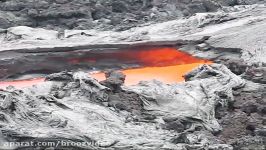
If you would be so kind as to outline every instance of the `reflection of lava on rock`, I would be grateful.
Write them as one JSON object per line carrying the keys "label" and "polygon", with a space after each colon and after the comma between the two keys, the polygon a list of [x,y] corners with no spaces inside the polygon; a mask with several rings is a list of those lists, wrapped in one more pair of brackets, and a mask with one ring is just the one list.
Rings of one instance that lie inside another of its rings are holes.
{"label": "reflection of lava on rock", "polygon": [[[102,52],[92,53],[83,57],[79,58],[73,58],[68,60],[69,63],[74,65],[81,63],[96,63],[109,62],[109,61],[118,63],[123,64],[134,64],[142,67],[121,70],[126,76],[126,85],[131,85],[136,84],[140,81],[143,81],[155,79],[161,81],[165,83],[173,83],[183,81],[183,75],[202,64],[211,63],[210,61],[205,60],[194,57],[186,53],[179,51],[174,48],[164,48],[143,49],[133,50],[108,51]],[[39,83],[45,80],[42,78],[33,79],[16,81],[4,82],[0,82],[0,88],[4,88],[10,85],[17,87],[24,87]],[[96,73],[91,75],[98,80],[101,81],[105,79],[104,73]]]}

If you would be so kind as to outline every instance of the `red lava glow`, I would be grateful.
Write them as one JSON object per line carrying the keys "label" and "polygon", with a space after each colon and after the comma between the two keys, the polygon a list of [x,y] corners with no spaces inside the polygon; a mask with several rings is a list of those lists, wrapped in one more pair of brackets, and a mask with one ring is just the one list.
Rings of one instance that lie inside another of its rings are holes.
{"label": "red lava glow", "polygon": [[17,88],[29,87],[30,86],[38,84],[44,82],[45,79],[43,78],[36,78],[32,79],[21,80],[13,81],[8,81],[0,82],[0,89],[4,89],[9,86],[13,86]]}
{"label": "red lava glow", "polygon": [[[69,60],[70,63],[75,64],[83,62],[91,62],[96,63],[100,61],[108,59],[112,59],[122,63],[125,62],[133,62],[143,67],[131,69],[126,69],[121,71],[126,75],[125,85],[133,85],[139,83],[139,81],[146,81],[155,79],[161,81],[165,83],[174,83],[184,81],[183,75],[202,64],[210,64],[213,62],[206,60],[197,58],[192,56],[188,54],[177,50],[178,49],[167,47],[159,48],[144,49],[132,50],[122,50],[118,52],[102,53],[97,55],[89,56],[92,58],[87,58],[73,59]],[[5,82],[0,82],[0,89],[6,87],[10,85],[20,88],[25,87],[44,82],[44,78],[37,78],[35,79],[25,80]],[[104,73],[95,73],[90,76],[95,78],[99,81],[105,80],[105,76]]]}
{"label": "red lava glow", "polygon": [[67,60],[70,64],[87,63],[95,63],[103,61],[110,60],[116,61],[122,63],[126,63],[130,62],[139,64],[142,66],[155,66],[157,67],[162,66],[179,65],[184,64],[199,63],[203,63],[208,62],[207,60],[199,59],[192,56],[186,53],[177,50],[177,49],[170,47],[160,47],[156,48],[142,49],[141,48],[134,50],[127,50],[113,51],[98,53],[93,53],[93,52],[89,55],[84,57],[78,58],[72,58]]}
{"label": "red lava glow", "polygon": [[186,53],[179,51],[178,51],[174,48],[157,48],[155,49],[144,50],[134,51],[133,51],[132,55],[131,53],[127,53],[126,56],[129,57],[136,57],[133,59],[136,59],[143,63],[147,66],[157,66],[155,67],[162,66],[179,65],[183,64],[198,63],[203,63],[208,61],[200,59],[199,59],[192,56]]}
{"label": "red lava glow", "polygon": [[[179,51],[174,48],[154,48],[156,49],[142,50],[134,51],[121,54],[121,58],[133,59],[138,60],[145,65],[145,67],[133,69],[128,69],[121,71],[126,75],[126,79],[125,84],[128,85],[133,85],[138,83],[141,81],[146,81],[155,79],[169,84],[184,81],[183,75],[184,75],[193,69],[203,64],[210,64],[211,61],[196,58],[186,53]],[[95,73],[97,74],[92,74],[92,78],[93,77],[100,81],[105,80],[105,76],[104,73]]]}

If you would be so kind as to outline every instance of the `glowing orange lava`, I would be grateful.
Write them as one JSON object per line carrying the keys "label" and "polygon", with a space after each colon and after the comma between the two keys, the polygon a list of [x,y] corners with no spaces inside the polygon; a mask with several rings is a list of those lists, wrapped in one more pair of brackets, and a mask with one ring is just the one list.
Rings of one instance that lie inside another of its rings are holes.
{"label": "glowing orange lava", "polygon": [[[121,64],[130,62],[144,67],[130,69],[126,69],[121,71],[126,75],[125,85],[133,85],[139,83],[139,81],[144,81],[156,79],[165,83],[174,83],[184,81],[183,75],[202,64],[210,64],[211,61],[200,59],[192,56],[188,54],[177,50],[177,49],[169,47],[159,47],[157,48],[146,49],[128,50],[124,50],[113,52],[108,52],[96,54],[91,55],[87,57],[77,59],[75,58],[69,60],[70,63],[74,64],[87,62],[90,63],[96,63],[101,61],[105,61],[106,59],[115,61],[121,63]],[[35,79],[6,82],[0,82],[0,89],[12,85],[19,88],[25,87],[44,82],[44,78],[37,78]],[[104,73],[97,73],[90,75],[100,81],[105,80],[105,76]]]}
{"label": "glowing orange lava", "polygon": [[199,59],[188,54],[177,50],[174,48],[157,48],[153,49],[145,50],[134,51],[134,52],[131,56],[131,57],[135,57],[142,62],[147,66],[162,66],[179,65],[183,64],[200,63],[208,62],[208,61],[201,59]]}
{"label": "glowing orange lava", "polygon": [[[178,65],[173,66],[159,67],[149,67],[134,69],[129,69],[121,71],[126,75],[125,85],[133,85],[137,84],[141,81],[149,81],[155,79],[163,82],[167,84],[170,84],[184,81],[183,75],[189,72],[194,68],[198,67],[199,66],[203,64],[201,63],[194,63],[190,64]],[[90,75],[99,81],[101,81],[105,80],[105,74],[103,73],[94,73],[96,74],[92,74]]]}
{"label": "glowing orange lava", "polygon": [[14,81],[10,81],[0,82],[0,89],[3,89],[9,86],[13,86],[17,88],[29,87],[30,86],[38,84],[44,82],[45,78],[33,78],[35,79],[20,80]]}
{"label": "glowing orange lava", "polygon": [[[210,64],[211,61],[200,59],[192,56],[186,53],[179,51],[174,48],[152,48],[154,49],[142,50],[131,51],[127,51],[120,53],[120,57],[122,58],[138,60],[146,67],[134,69],[128,69],[121,71],[126,75],[126,79],[125,84],[128,85],[133,85],[139,83],[139,81],[146,81],[155,79],[161,81],[165,83],[174,83],[184,81],[183,75],[202,64]],[[100,81],[105,80],[105,76],[103,72],[90,75]]]}

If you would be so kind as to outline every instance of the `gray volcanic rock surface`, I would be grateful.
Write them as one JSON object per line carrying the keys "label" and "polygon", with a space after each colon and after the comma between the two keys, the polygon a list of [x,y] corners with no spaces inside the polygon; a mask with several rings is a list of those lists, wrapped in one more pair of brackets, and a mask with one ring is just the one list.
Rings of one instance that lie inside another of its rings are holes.
{"label": "gray volcanic rock surface", "polygon": [[148,102],[148,106],[144,108],[156,114],[169,118],[176,118],[180,117],[197,119],[202,121],[206,128],[215,133],[220,131],[221,129],[218,123],[215,118],[215,106],[219,103],[225,106],[226,105],[234,101],[231,91],[234,88],[239,88],[244,86],[245,81],[233,74],[224,66],[216,64],[210,66],[204,65],[186,75],[186,79],[191,82],[182,83],[178,84],[166,85],[162,83],[154,81],[155,82],[146,82],[144,81],[135,86],[128,87],[129,89],[152,100],[153,101]]}
{"label": "gray volcanic rock surface", "polygon": [[223,6],[248,5],[258,3],[265,3],[265,0],[165,0],[91,0],[13,0],[11,1],[5,0],[0,2],[0,28],[6,28],[14,26],[20,26],[22,25],[34,27],[43,27],[51,29],[90,29],[95,28],[108,30],[112,29],[119,30],[125,30],[147,22],[156,22],[170,20],[193,15],[193,14],[201,12],[215,12]]}
{"label": "gray volcanic rock surface", "polygon": [[[234,145],[227,140],[222,142],[223,138],[238,140],[235,136],[228,137],[227,130],[232,130],[238,135],[238,129],[245,132],[250,124],[240,124],[245,129],[230,126],[226,121],[232,122],[224,118],[232,118],[233,112],[219,119],[215,118],[216,113],[216,109],[219,105],[220,110],[229,108],[232,103],[238,105],[238,99],[235,99],[233,95],[235,89],[243,89],[245,87],[245,81],[228,70],[224,65],[214,64],[209,66],[205,65],[193,71],[187,75],[188,82],[180,84],[167,85],[158,81],[144,82],[134,86],[120,88],[121,83],[124,81],[124,76],[119,73],[113,72],[107,75],[107,80],[102,84],[83,73],[74,73],[64,72],[47,76],[46,81],[40,85],[20,90],[15,89],[11,87],[0,92],[1,98],[1,103],[0,107],[2,115],[1,124],[1,129],[5,139],[9,141],[16,141],[24,142],[33,140],[40,141],[51,141],[68,140],[80,142],[98,143],[94,145],[72,146],[76,149],[102,149],[106,148],[113,149],[180,149],[185,150],[193,147],[204,148],[232,149]],[[248,137],[255,140],[262,141],[263,127],[261,123],[253,122],[254,129],[253,133],[256,133],[257,137]],[[210,133],[219,133],[225,126],[225,130],[216,137]],[[263,147],[263,143],[257,143],[254,148]],[[247,136],[253,135],[250,133],[242,133]],[[256,113],[257,117],[262,117],[260,113]],[[62,148],[65,146],[60,145],[56,148]],[[28,148],[22,145],[21,149]]]}
{"label": "gray volcanic rock surface", "polygon": [[[217,12],[211,13],[199,13],[188,18],[179,19],[155,24],[151,24],[139,27],[132,28],[129,30],[118,32],[110,31],[88,30],[65,30],[60,32],[53,30],[45,30],[41,28],[33,28],[22,26],[9,28],[0,32],[0,42],[1,44],[0,51],[6,51],[15,50],[18,52],[29,52],[33,53],[61,51],[62,52],[73,50],[85,50],[99,48],[106,48],[110,47],[115,48],[119,47],[122,48],[133,45],[137,46],[144,45],[166,45],[177,46],[179,49],[198,57],[209,59],[225,58],[223,59],[234,58],[240,58],[247,63],[251,64],[262,63],[266,63],[265,42],[265,35],[266,5],[247,5],[245,6],[226,7]],[[0,58],[5,59],[5,55],[1,55]]]}
{"label": "gray volcanic rock surface", "polygon": [[[47,74],[67,70],[76,70],[82,68],[93,69],[93,65],[89,63],[80,64],[75,66],[70,64],[83,56],[89,56],[120,49],[150,46],[171,46],[197,57],[213,60],[216,64],[201,66],[185,75],[186,82],[168,85],[158,81],[145,81],[133,86],[122,86],[126,77],[120,72],[107,72],[105,81],[99,82],[83,73],[79,72],[64,72],[48,75],[44,83],[23,89],[16,89],[10,86],[5,90],[0,90],[0,125],[1,129],[0,140],[1,146],[6,142],[21,142],[34,141],[55,142],[62,141],[89,142],[85,145],[72,145],[71,149],[136,149],[189,150],[200,149],[223,150],[265,150],[266,102],[266,27],[266,10],[265,1],[261,0],[164,0],[100,0],[96,1],[66,0],[44,0],[40,1],[18,0],[9,1],[1,0],[0,5],[0,35],[0,79],[7,78],[14,78],[33,73],[42,73]],[[105,62],[101,64],[103,68],[114,67],[114,63]],[[35,149],[29,146],[14,146],[13,149]],[[125,64],[119,64],[114,68],[123,68]],[[250,5],[248,4],[260,3],[265,5]],[[85,30],[63,30],[65,29],[87,29]],[[64,148],[63,144],[59,145],[59,149]],[[5,150],[10,147],[0,147]],[[154,22],[158,24],[149,24]]]}

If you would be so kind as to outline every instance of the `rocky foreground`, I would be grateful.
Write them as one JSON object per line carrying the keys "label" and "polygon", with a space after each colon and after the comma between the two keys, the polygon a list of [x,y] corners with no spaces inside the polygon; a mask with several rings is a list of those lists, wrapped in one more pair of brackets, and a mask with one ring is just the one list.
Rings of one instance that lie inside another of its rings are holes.
{"label": "rocky foreground", "polygon": [[[226,150],[235,149],[265,149],[265,86],[261,86],[242,79],[233,73],[223,65],[215,64],[209,66],[204,65],[186,75],[187,82],[178,84],[167,85],[158,81],[142,82],[137,85],[128,87],[122,86],[125,79],[124,75],[118,72],[109,72],[105,81],[99,82],[83,73],[74,73],[64,72],[47,76],[43,84],[22,90],[18,90],[11,87],[0,92],[2,102],[1,107],[2,118],[1,123],[2,134],[6,140],[23,142],[30,141],[55,141],[62,140],[83,141],[99,144],[93,145],[76,147],[72,149],[184,149],[222,149]],[[20,149],[29,149],[32,147],[20,147]]]}
{"label": "rocky foreground", "polygon": [[[73,52],[78,51],[80,55],[88,51],[108,49],[122,49],[128,47],[158,46],[162,45],[173,46],[194,56],[211,60],[216,63],[209,65],[204,65],[185,75],[186,82],[171,85],[162,83],[158,81],[144,81],[134,86],[123,86],[125,76],[119,72],[108,72],[106,81],[99,82],[81,72],[64,72],[48,75],[45,82],[30,88],[18,89],[11,87],[0,91],[0,99],[2,142],[9,141],[57,141],[61,140],[84,141],[98,144],[72,147],[72,149],[175,149],[187,150],[202,149],[222,150],[240,149],[261,150],[265,149],[266,120],[265,116],[266,110],[266,55],[265,51],[266,41],[266,8],[264,4],[227,7],[219,7],[216,12],[200,13],[176,20],[154,24],[143,25],[123,31],[75,30],[56,31],[54,25],[49,29],[26,27],[27,26],[9,27],[15,25],[28,25],[6,21],[6,28],[0,31],[0,77],[3,79],[40,71],[32,69],[32,62],[43,62],[36,67],[41,70],[53,67],[53,72],[59,72],[67,69],[61,64],[42,64],[54,56],[68,56]],[[19,13],[20,17],[15,19],[34,19],[20,12],[24,5],[14,5],[13,1],[1,2],[1,8],[7,8],[2,13],[12,15]],[[51,20],[46,18],[40,21],[38,27],[46,27]],[[35,13],[39,18],[50,16],[43,11]],[[60,3],[61,6],[69,5],[70,1],[56,1],[52,4]],[[145,1],[143,10],[149,10],[149,1]],[[62,18],[58,25],[59,29],[65,28]],[[69,13],[58,11],[58,18]],[[70,17],[66,21],[76,20],[74,11],[74,18]],[[23,146],[16,149],[31,149]],[[8,20],[6,16],[0,16],[0,20],[4,18]],[[97,3],[97,7],[102,7],[103,4]],[[50,11],[53,5],[45,8]],[[7,10],[15,7],[20,9]],[[197,8],[199,3],[204,1],[197,1]],[[252,3],[254,1],[240,1]]]}

